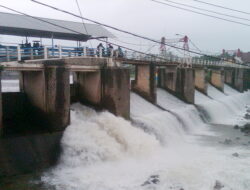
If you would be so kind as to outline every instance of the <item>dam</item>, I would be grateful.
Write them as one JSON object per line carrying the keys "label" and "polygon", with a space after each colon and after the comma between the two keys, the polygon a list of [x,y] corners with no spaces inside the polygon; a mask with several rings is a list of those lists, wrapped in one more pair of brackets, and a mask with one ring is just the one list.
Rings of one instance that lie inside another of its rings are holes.
{"label": "dam", "polygon": [[[123,57],[115,56],[113,51],[110,56],[105,56],[96,49],[59,46],[55,47],[31,48],[26,49],[19,46],[3,46],[4,52],[1,56],[1,86],[0,101],[0,178],[5,180],[17,176],[38,173],[40,178],[33,180],[29,180],[27,188],[31,184],[45,189],[88,190],[99,190],[108,189],[112,190],[157,189],[188,190],[215,189],[219,186],[228,189],[248,190],[250,185],[249,178],[249,132],[243,133],[243,126],[249,123],[250,104],[250,82],[249,75],[250,71],[248,66],[224,61],[209,61],[201,59],[165,58],[134,56],[132,51]],[[25,183],[16,181],[18,185]],[[10,79],[14,72],[15,78]]]}
{"label": "dam", "polygon": [[[226,80],[225,70],[230,68],[218,66],[208,66],[179,67],[177,63],[150,62],[130,59],[124,60],[119,59],[75,57],[71,58],[44,60],[30,60],[23,63],[3,63],[5,72],[17,71],[20,78],[11,88],[12,80],[3,80],[3,89],[18,89],[19,92],[2,92],[2,118],[3,122],[1,144],[1,176],[9,176],[32,172],[57,165],[51,172],[44,173],[41,181],[60,187],[71,188],[75,186],[86,188],[85,183],[88,175],[93,175],[97,172],[104,172],[115,163],[119,169],[110,171],[110,177],[121,176],[124,170],[128,173],[133,172],[126,169],[127,159],[132,159],[132,168],[147,166],[153,161],[154,165],[147,170],[138,170],[139,173],[126,177],[126,181],[133,177],[139,181],[147,180],[146,175],[159,175],[162,181],[169,179],[176,168],[182,166],[181,172],[190,172],[186,164],[201,164],[200,169],[205,167],[205,163],[211,159],[216,159],[216,163],[210,167],[216,167],[215,172],[229,172],[229,168],[217,168],[224,159],[231,166],[234,158],[225,158],[236,152],[246,157],[242,161],[238,161],[240,171],[248,170],[243,164],[248,155],[245,149],[237,149],[243,144],[248,143],[245,137],[233,143],[235,147],[230,150],[224,142],[228,134],[232,135],[233,126],[248,123],[244,116],[247,114],[250,94],[245,87],[244,72],[248,72],[247,68],[230,67],[232,81]],[[40,127],[37,123],[23,131],[7,121],[21,119],[15,114],[20,114],[15,108],[24,105],[23,110],[31,106],[34,118],[40,118]],[[193,171],[196,179],[207,185],[217,180],[226,182],[226,176],[215,176],[211,179],[200,178],[197,171]],[[248,180],[241,177],[236,183],[228,183],[229,187],[242,185]],[[95,178],[91,184],[100,183],[106,183],[107,178],[103,175],[101,179]],[[130,65],[134,65],[135,71],[135,78],[130,82]],[[175,183],[176,187],[189,187],[187,181]],[[210,147],[214,142],[219,149],[223,149],[223,155]],[[84,176],[78,183],[73,185],[71,179],[79,177]],[[105,184],[105,188],[118,187],[119,183]],[[158,165],[166,167],[169,173],[159,170]],[[205,143],[208,150],[201,150],[200,143]],[[101,165],[96,172],[92,166]],[[153,160],[143,160],[143,157],[149,157]],[[129,184],[128,189],[133,188],[135,184]],[[222,137],[216,137],[215,132],[221,134]],[[137,165],[137,158],[143,162]],[[190,188],[199,189],[191,185]],[[185,162],[181,157],[186,157]],[[199,184],[193,184],[200,188]],[[204,139],[199,139],[204,135]],[[139,189],[141,184],[137,184]],[[67,180],[63,180],[66,176]]]}

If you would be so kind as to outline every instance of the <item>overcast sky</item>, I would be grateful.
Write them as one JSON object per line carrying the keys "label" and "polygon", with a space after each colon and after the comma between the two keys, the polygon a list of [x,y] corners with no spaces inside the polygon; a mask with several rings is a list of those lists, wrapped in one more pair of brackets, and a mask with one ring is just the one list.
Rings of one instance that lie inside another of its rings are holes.
{"label": "overcast sky", "polygon": [[[188,35],[191,40],[202,50],[212,52],[221,52],[223,48],[226,49],[235,49],[239,48],[245,51],[250,51],[250,27],[244,26],[210,18],[170,7],[158,4],[149,0],[78,0],[80,4],[83,14],[83,16],[139,34],[156,39],[159,39],[163,36],[170,39],[179,37],[174,34],[179,34]],[[58,19],[77,21],[81,21],[81,20],[34,3],[29,0],[0,0],[0,4],[37,16]],[[209,2],[245,11],[250,13],[250,0],[202,0]],[[41,1],[67,10],[79,14],[75,0],[39,0]],[[192,0],[172,0],[174,1],[196,6],[233,15],[235,15],[250,19],[250,15],[239,14],[235,12],[232,12],[197,3]],[[119,34],[118,32],[114,32],[119,40],[132,42],[140,44],[153,44],[145,41],[134,39],[124,34]],[[0,41],[5,41],[10,39],[0,35]],[[4,9],[0,9],[1,12],[10,12]],[[250,24],[250,21],[240,21]],[[141,47],[133,46],[135,48],[140,48]]]}

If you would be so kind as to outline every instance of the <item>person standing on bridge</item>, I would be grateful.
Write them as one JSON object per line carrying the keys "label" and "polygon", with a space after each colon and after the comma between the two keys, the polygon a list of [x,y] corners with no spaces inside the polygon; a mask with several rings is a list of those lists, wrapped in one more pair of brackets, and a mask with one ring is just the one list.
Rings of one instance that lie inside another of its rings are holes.
{"label": "person standing on bridge", "polygon": [[109,57],[113,57],[113,46],[110,44],[108,44],[107,51],[107,56]]}
{"label": "person standing on bridge", "polygon": [[97,56],[99,57],[103,57],[105,52],[104,51],[104,47],[102,43],[100,43],[97,47]]}
{"label": "person standing on bridge", "polygon": [[118,50],[118,56],[119,58],[123,58],[124,56],[124,54],[121,47],[119,45]]}

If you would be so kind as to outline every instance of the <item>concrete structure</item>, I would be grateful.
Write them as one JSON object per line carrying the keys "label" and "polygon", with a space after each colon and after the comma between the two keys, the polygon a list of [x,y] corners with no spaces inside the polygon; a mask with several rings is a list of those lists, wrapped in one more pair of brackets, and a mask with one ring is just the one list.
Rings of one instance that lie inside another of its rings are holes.
{"label": "concrete structure", "polygon": [[90,104],[94,106],[101,106],[102,85],[101,82],[102,77],[101,76],[101,70],[94,72],[76,72],[77,77],[76,78],[76,88],[77,86],[76,92],[79,101],[86,104]]}
{"label": "concrete structure", "polygon": [[244,69],[243,74],[243,89],[244,91],[250,89],[250,69]]}
{"label": "concrete structure", "polygon": [[234,88],[240,92],[243,92],[244,88],[244,84],[243,80],[244,74],[244,69],[240,68],[225,68],[225,76],[224,74],[225,83],[229,85]]}
{"label": "concrete structure", "polygon": [[194,70],[190,68],[183,68],[171,67],[167,67],[165,68],[160,68],[158,71],[158,86],[166,90],[188,103],[194,103],[195,82],[194,79]]}
{"label": "concrete structure", "polygon": [[[91,58],[63,60],[37,61],[26,64],[16,64],[11,67],[7,66],[8,70],[18,70],[20,73],[20,86],[21,92],[9,93],[4,93],[4,119],[5,123],[3,136],[0,139],[0,177],[22,174],[28,172],[34,172],[46,168],[55,164],[60,154],[60,142],[63,131],[69,124],[70,120],[70,90],[72,90],[75,101],[80,101],[95,106],[95,108],[106,109],[116,115],[129,119],[130,113],[130,82],[129,69],[121,67],[106,67],[108,59]],[[70,79],[69,81],[70,72],[75,74],[74,83],[70,88]]]}
{"label": "concrete structure", "polygon": [[133,80],[132,83],[132,90],[140,95],[150,102],[154,104],[156,103],[156,98],[157,100],[156,93],[156,83],[155,79],[156,75],[156,66],[152,63],[148,65],[136,65],[135,78],[134,82]]}
{"label": "concrete structure", "polygon": [[163,83],[159,86],[165,88],[170,91],[172,92],[176,92],[176,88],[177,74],[177,70],[176,66],[171,66],[173,67],[165,67],[165,70],[164,68],[163,73],[160,73],[159,78],[159,82],[161,83]]}
{"label": "concrete structure", "polygon": [[69,69],[66,64],[62,61],[49,61],[44,63],[44,71],[22,71],[21,74],[20,88],[27,96],[32,105],[37,108],[40,112],[46,114],[48,119],[48,122],[52,131],[61,131],[65,129],[69,125],[70,119],[70,94],[69,73]]}
{"label": "concrete structure", "polygon": [[60,155],[61,148],[60,147],[61,138],[64,132],[56,132],[54,133],[39,134],[19,136],[8,138],[0,138],[0,179],[3,177],[7,177],[12,176],[43,171],[43,170],[55,165]]}
{"label": "concrete structure", "polygon": [[129,83],[130,79],[129,74],[129,70],[122,68],[117,68],[104,68],[98,71],[85,73],[86,72],[77,72],[77,88],[78,100],[83,103],[92,105],[98,108],[110,110],[109,111],[117,116],[121,116],[129,120],[130,114],[130,92]]}
{"label": "concrete structure", "polygon": [[[16,71],[21,72],[20,83],[21,92],[15,93],[3,94],[3,113],[1,110],[1,92],[0,95],[0,123],[3,118],[5,124],[4,129],[8,128],[7,135],[3,135],[0,140],[0,155],[5,155],[0,157],[0,177],[35,171],[51,166],[55,164],[60,152],[60,142],[63,130],[67,127],[70,121],[70,99],[74,102],[79,101],[85,104],[90,105],[97,109],[105,109],[119,116],[129,119],[130,111],[130,80],[129,69],[119,66],[109,67],[112,62],[111,58],[83,57],[73,57],[75,58],[41,60],[10,63],[4,63],[5,69],[9,71]],[[127,60],[119,62],[116,58],[116,62],[135,65],[136,69],[135,76],[135,81],[132,82],[132,90],[139,94],[152,103],[156,103],[156,69],[158,66],[158,86],[168,91],[187,103],[194,103],[194,97],[195,87],[206,94],[207,84],[206,70],[200,64],[199,68],[179,68],[177,64],[171,63],[156,62],[135,60],[131,61]],[[235,69],[225,76],[225,81],[232,84],[236,88],[241,89],[244,83],[244,90],[250,87],[250,70]],[[217,70],[221,67],[213,67],[211,71],[211,83],[218,88],[223,90],[224,82],[224,75],[223,70]],[[23,120],[29,120],[31,116],[32,122],[37,122],[37,118],[48,122],[43,123],[39,126],[33,123],[27,125]],[[74,76],[74,84],[70,85],[69,76],[71,72]],[[48,130],[42,127],[48,126]],[[8,124],[12,126],[9,129]],[[33,115],[38,116],[33,118]]]}
{"label": "concrete structure", "polygon": [[234,68],[234,74],[233,87],[239,91],[239,92],[243,92],[244,90],[244,84],[243,80],[244,74],[244,69],[238,68]]}
{"label": "concrete structure", "polygon": [[211,76],[210,80],[211,84],[219,90],[223,92],[224,92],[224,70],[219,69],[221,70],[212,69],[211,72]]}
{"label": "concrete structure", "polygon": [[234,82],[234,76],[233,78],[234,74],[234,70],[232,68],[228,68],[224,70],[224,82],[227,84],[232,86]]}
{"label": "concrete structure", "polygon": [[179,97],[183,100],[188,103],[194,104],[195,83],[194,74],[194,70],[191,68],[179,68],[177,71],[176,91],[178,97]]}
{"label": "concrete structure", "polygon": [[195,88],[206,95],[207,95],[208,80],[207,77],[207,69],[203,68],[195,68]]}

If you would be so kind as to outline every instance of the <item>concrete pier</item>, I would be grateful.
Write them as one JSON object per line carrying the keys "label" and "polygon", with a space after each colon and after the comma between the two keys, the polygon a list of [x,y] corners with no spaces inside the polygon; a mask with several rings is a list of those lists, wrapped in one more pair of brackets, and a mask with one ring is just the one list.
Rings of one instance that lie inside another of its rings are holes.
{"label": "concrete pier", "polygon": [[122,68],[118,68],[112,67],[114,68],[104,68],[102,71],[102,106],[106,109],[118,116],[120,116],[126,119],[130,119],[130,77],[129,70],[127,69]]}
{"label": "concrete pier", "polygon": [[190,68],[178,68],[170,66],[165,68],[160,68],[158,71],[158,86],[161,88],[165,89],[187,103],[194,103],[195,82],[194,75],[194,70]]}
{"label": "concrete pier", "polygon": [[167,66],[169,67],[165,67],[164,71],[160,73],[159,80],[160,81],[165,81],[160,83],[162,83],[160,87],[165,88],[165,89],[170,91],[171,92],[176,92],[176,88],[177,74],[177,70],[176,66]]}
{"label": "concrete pier", "polygon": [[21,89],[27,96],[32,105],[36,107],[38,111],[39,111],[47,115],[49,125],[52,131],[61,131],[65,129],[69,125],[70,121],[70,94],[69,73],[69,69],[64,62],[58,61],[56,62],[50,61],[45,63],[45,67],[43,71],[21,71],[22,78],[21,76],[22,81],[20,81],[21,85]]}
{"label": "concrete pier", "polygon": [[218,70],[212,69],[211,72],[211,78],[210,80],[211,84],[219,90],[223,92],[224,92],[224,70]]}
{"label": "concrete pier", "polygon": [[195,83],[194,75],[194,70],[191,68],[178,68],[177,71],[176,89],[176,93],[179,98],[188,103],[194,104]]}
{"label": "concrete pier", "polygon": [[195,88],[199,91],[205,94],[206,96],[207,94],[208,81],[207,78],[207,69],[203,68],[195,68]]}
{"label": "concrete pier", "polygon": [[224,82],[229,85],[232,86],[233,86],[234,80],[234,70],[232,68],[228,68],[224,70]]}
{"label": "concrete pier", "polygon": [[243,76],[243,90],[245,91],[249,89],[250,89],[250,69],[244,69]]}
{"label": "concrete pier", "polygon": [[234,70],[234,74],[233,87],[239,91],[239,92],[243,92],[244,90],[243,78],[244,74],[244,69],[239,68],[235,68]]}
{"label": "concrete pier", "polygon": [[135,78],[134,82],[133,80],[132,83],[132,90],[140,95],[150,102],[154,104],[156,103],[156,98],[157,100],[156,93],[156,83],[155,78],[156,72],[156,68],[154,64],[149,64],[151,65],[136,65]]}
{"label": "concrete pier", "polygon": [[96,107],[96,106],[100,107],[101,105],[101,93],[102,89],[101,76],[101,70],[94,72],[76,72],[77,76],[77,82],[76,84],[77,88],[76,93],[80,102],[84,104],[89,104]]}
{"label": "concrete pier", "polygon": [[78,100],[84,104],[88,104],[101,109],[106,109],[112,113],[118,116],[125,117],[123,118],[129,119],[130,111],[130,93],[129,82],[130,78],[128,69],[112,67],[107,67],[95,72],[77,72],[77,81]]}

